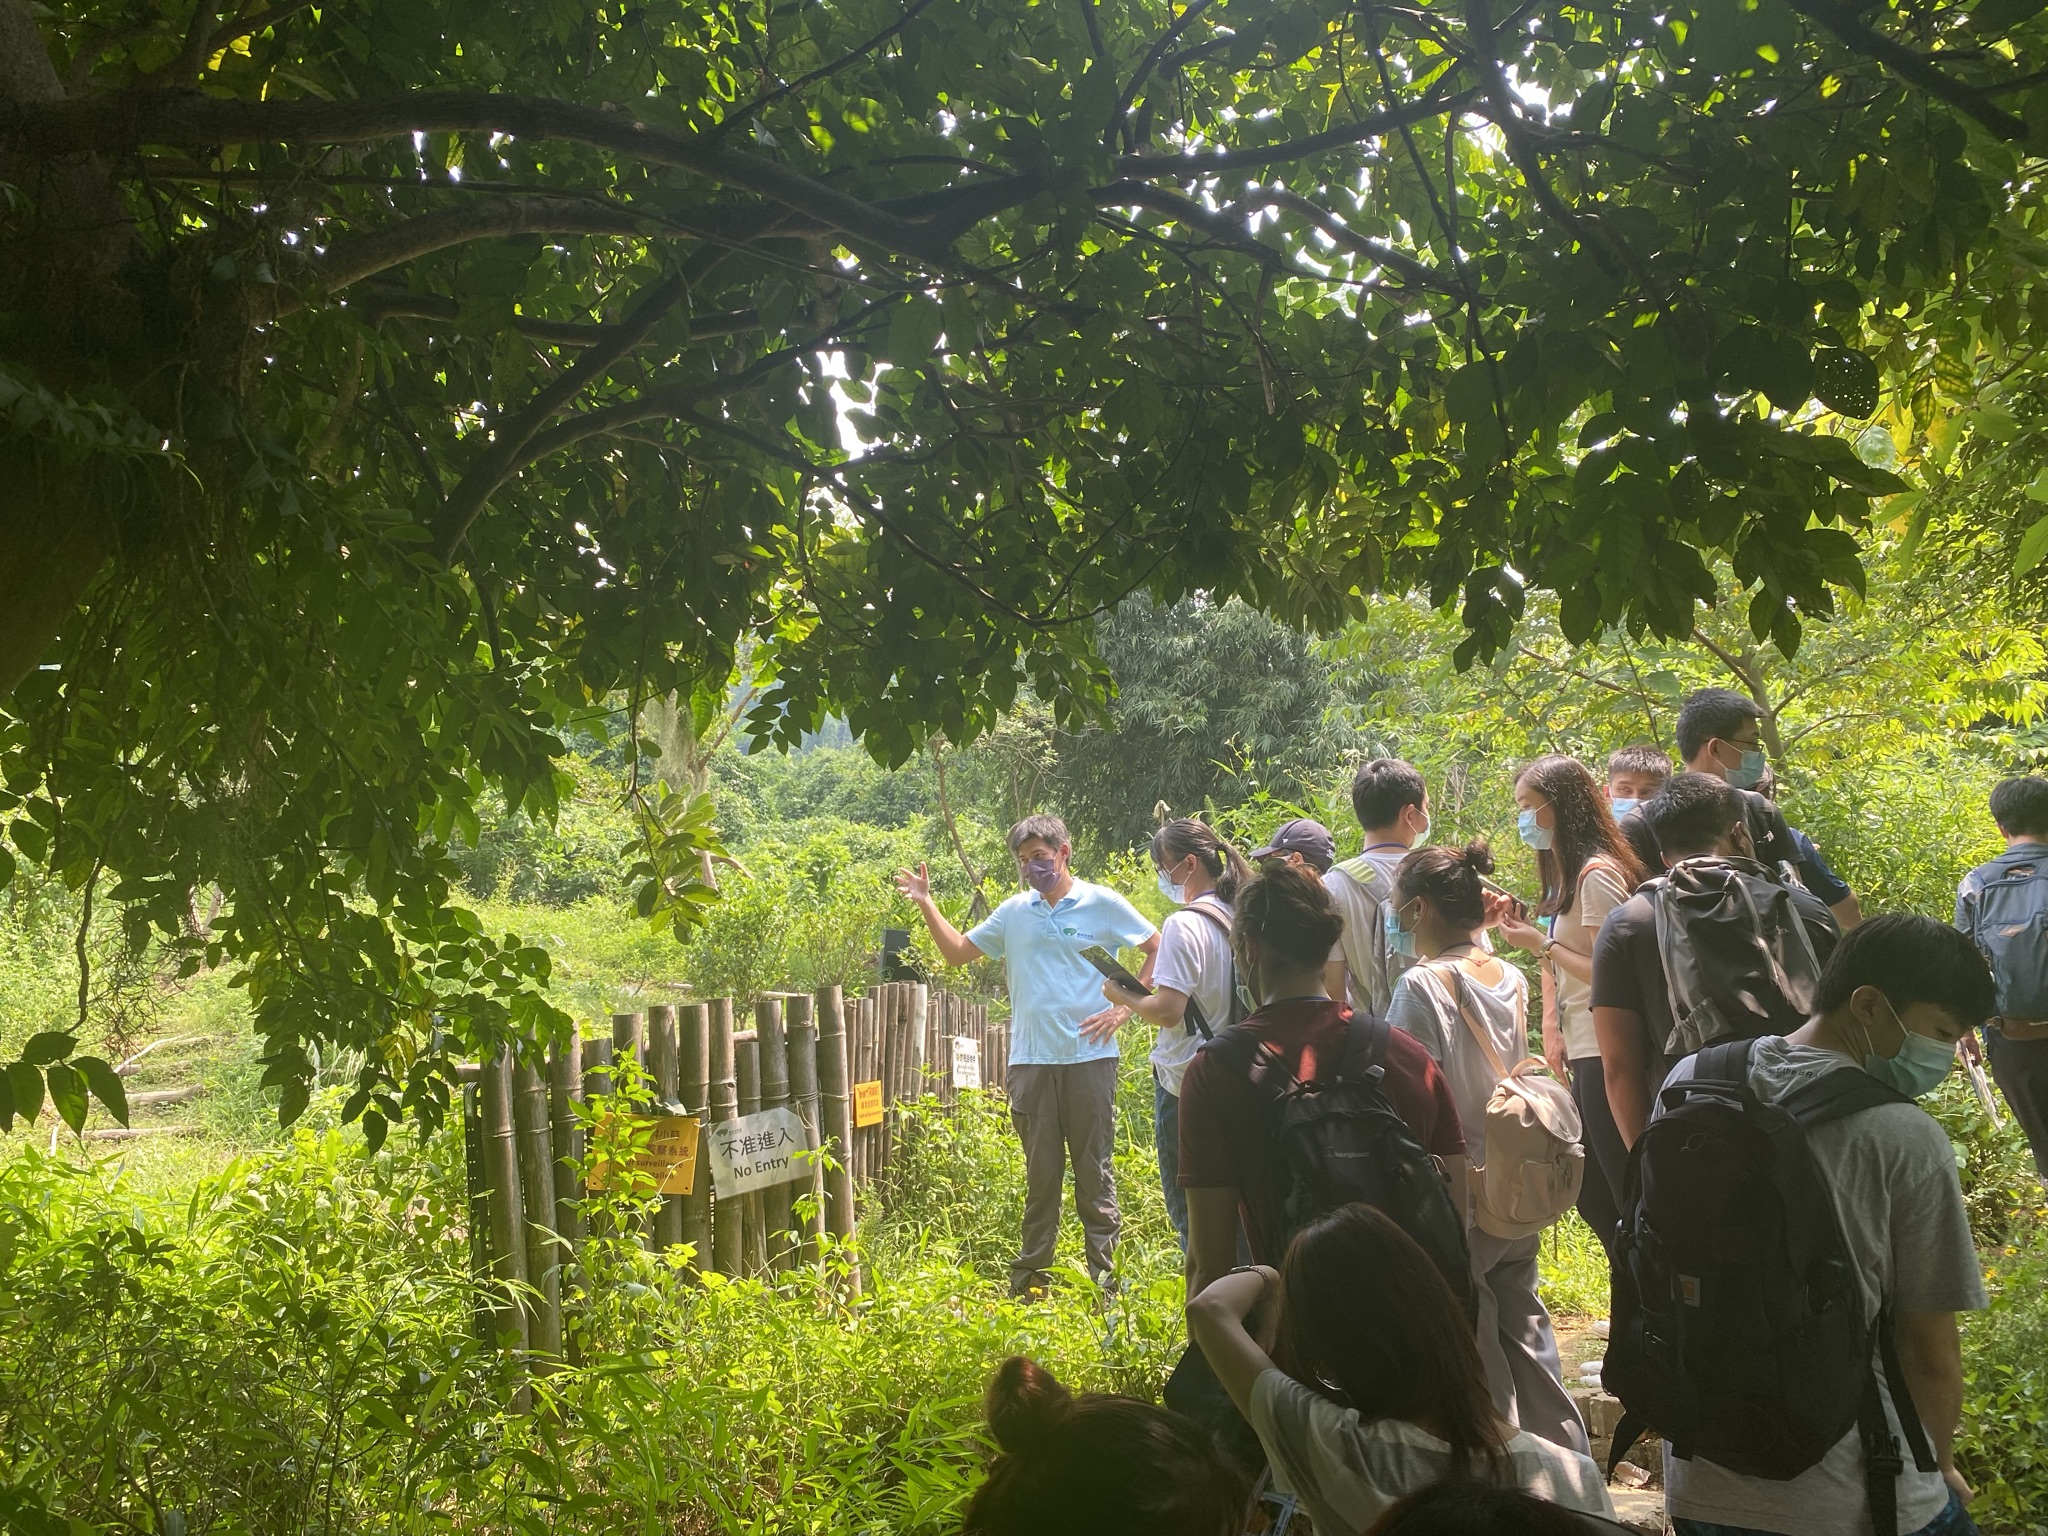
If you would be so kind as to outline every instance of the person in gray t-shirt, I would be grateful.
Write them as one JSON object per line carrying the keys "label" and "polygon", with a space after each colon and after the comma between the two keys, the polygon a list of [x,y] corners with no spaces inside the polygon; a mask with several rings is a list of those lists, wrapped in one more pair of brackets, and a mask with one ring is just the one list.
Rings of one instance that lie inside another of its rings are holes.
{"label": "person in gray t-shirt", "polygon": [[[1972,1493],[1955,1467],[1952,1445],[1961,1414],[1963,1381],[1956,1313],[1984,1308],[1986,1300],[1950,1143],[1941,1128],[1915,1103],[1884,1104],[1809,1130],[1806,1143],[1833,1200],[1870,1320],[1888,1303],[1893,1308],[1900,1366],[1939,1466],[1921,1473],[1909,1455],[1898,1483],[1898,1531],[1916,1536],[1965,1536],[1976,1529],[1962,1507]],[[1896,915],[1874,919],[1845,936],[1820,977],[1816,1016],[1790,1036],[1759,1039],[1751,1054],[1750,1087],[1765,1103],[1777,1103],[1828,1073],[1856,1065],[1912,1099],[1934,1090],[1952,1067],[1956,1042],[1990,1014],[1994,995],[1989,971],[1973,946],[1953,929],[1925,917]],[[1852,1429],[1818,1464],[1784,1482],[1739,1474],[1699,1457],[1681,1461],[1665,1446],[1666,1504],[1679,1536],[1869,1536],[1873,1529],[1858,1433]],[[1906,1444],[1881,1366],[1878,1378],[1891,1428]],[[1696,1057],[1676,1065],[1668,1082],[1692,1077]]]}

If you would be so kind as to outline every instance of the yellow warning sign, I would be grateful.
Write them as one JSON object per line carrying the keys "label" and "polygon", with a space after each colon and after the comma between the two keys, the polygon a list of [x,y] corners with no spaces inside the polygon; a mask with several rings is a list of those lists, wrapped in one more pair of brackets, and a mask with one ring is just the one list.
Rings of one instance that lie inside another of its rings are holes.
{"label": "yellow warning sign", "polygon": [[[634,1170],[640,1177],[632,1180],[637,1192],[684,1196],[693,1192],[700,1136],[700,1118],[690,1115],[663,1115],[640,1120],[637,1125],[651,1127],[652,1135],[648,1145],[634,1157]],[[609,1164],[600,1151],[596,1147],[586,1175],[586,1187],[595,1190],[610,1187]],[[598,1142],[609,1136],[608,1128],[601,1128]]]}
{"label": "yellow warning sign", "polygon": [[863,1128],[880,1124],[883,1119],[883,1103],[882,1084],[879,1080],[856,1082],[853,1086],[854,1128]]}

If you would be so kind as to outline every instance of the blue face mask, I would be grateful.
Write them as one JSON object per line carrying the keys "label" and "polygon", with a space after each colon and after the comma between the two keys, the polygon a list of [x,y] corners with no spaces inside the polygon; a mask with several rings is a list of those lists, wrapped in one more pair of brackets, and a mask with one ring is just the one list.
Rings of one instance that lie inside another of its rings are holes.
{"label": "blue face mask", "polygon": [[1752,789],[1764,779],[1768,767],[1766,756],[1760,747],[1743,748],[1740,766],[1728,771],[1726,777],[1731,786],[1741,789]]}
{"label": "blue face mask", "polygon": [[1518,817],[1518,833],[1522,841],[1532,849],[1540,851],[1551,849],[1553,842],[1552,830],[1542,827],[1537,820],[1538,812],[1534,809],[1522,809]]}
{"label": "blue face mask", "polygon": [[1397,908],[1390,904],[1383,908],[1383,927],[1391,954],[1405,958],[1417,958],[1417,952],[1414,933],[1401,926]]}
{"label": "blue face mask", "polygon": [[1889,1058],[1866,1053],[1861,1064],[1870,1075],[1910,1098],[1921,1097],[1937,1088],[1953,1068],[1956,1046],[1905,1030],[1894,1010],[1893,1020],[1900,1023],[1903,1039],[1897,1052]]}
{"label": "blue face mask", "polygon": [[1156,872],[1158,888],[1166,899],[1176,905],[1185,905],[1186,901],[1184,885],[1173,882],[1166,871],[1162,869]]}
{"label": "blue face mask", "polygon": [[1611,815],[1618,821],[1624,818],[1636,810],[1642,802],[1638,797],[1617,797],[1610,800]]}

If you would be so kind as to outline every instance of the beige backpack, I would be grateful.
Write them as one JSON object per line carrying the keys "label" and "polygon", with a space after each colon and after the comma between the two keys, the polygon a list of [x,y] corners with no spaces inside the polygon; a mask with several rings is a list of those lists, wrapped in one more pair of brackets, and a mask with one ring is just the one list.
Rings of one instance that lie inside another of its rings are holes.
{"label": "beige backpack", "polygon": [[[1486,1164],[1472,1169],[1476,1226],[1493,1236],[1509,1240],[1536,1233],[1559,1219],[1576,1202],[1585,1172],[1582,1119],[1568,1089],[1556,1080],[1540,1057],[1526,1055],[1510,1066],[1504,1065],[1493,1040],[1466,1003],[1458,967],[1453,962],[1447,982],[1451,999],[1497,1080],[1485,1109]],[[1423,966],[1441,985],[1445,968],[1433,963]]]}

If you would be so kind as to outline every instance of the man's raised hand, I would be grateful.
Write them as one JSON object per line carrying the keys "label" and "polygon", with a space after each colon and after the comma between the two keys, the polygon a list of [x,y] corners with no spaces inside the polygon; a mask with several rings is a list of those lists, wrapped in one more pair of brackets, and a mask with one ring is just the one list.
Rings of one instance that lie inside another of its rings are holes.
{"label": "man's raised hand", "polygon": [[932,900],[928,864],[920,863],[914,872],[908,869],[899,869],[894,877],[896,887],[901,895],[920,904]]}

